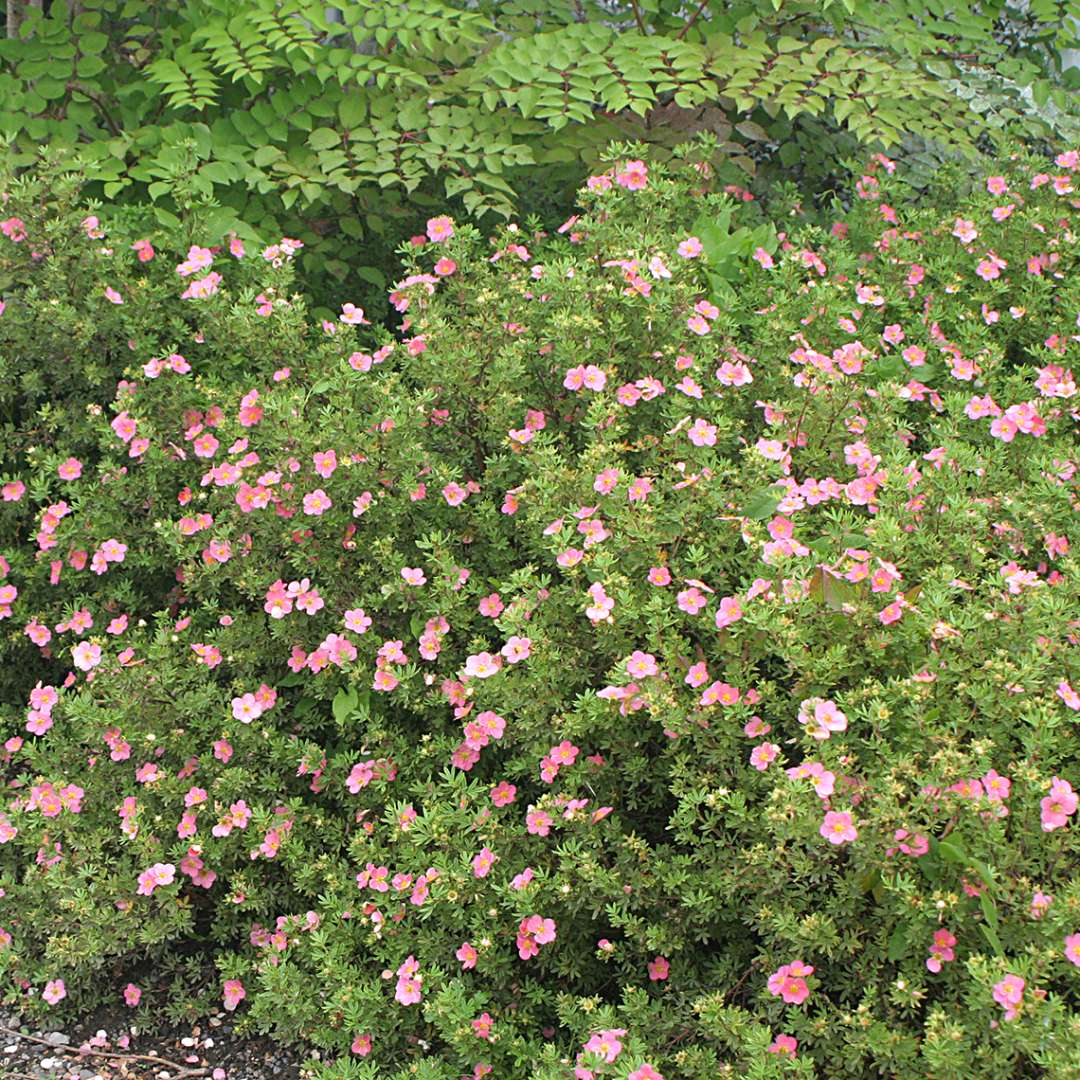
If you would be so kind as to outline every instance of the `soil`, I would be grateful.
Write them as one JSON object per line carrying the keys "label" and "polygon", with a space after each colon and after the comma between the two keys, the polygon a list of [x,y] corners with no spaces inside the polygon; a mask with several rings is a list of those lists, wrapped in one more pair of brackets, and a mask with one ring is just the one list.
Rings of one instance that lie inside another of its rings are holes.
{"label": "soil", "polygon": [[84,1021],[42,1027],[22,1022],[17,1016],[0,1010],[0,1079],[5,1080],[193,1080],[302,1080],[312,1074],[301,1065],[318,1053],[276,1043],[264,1036],[236,1036],[231,1015],[220,1011],[197,1023],[178,1027],[163,1026],[151,1033],[140,1031],[124,1008],[102,1007]]}

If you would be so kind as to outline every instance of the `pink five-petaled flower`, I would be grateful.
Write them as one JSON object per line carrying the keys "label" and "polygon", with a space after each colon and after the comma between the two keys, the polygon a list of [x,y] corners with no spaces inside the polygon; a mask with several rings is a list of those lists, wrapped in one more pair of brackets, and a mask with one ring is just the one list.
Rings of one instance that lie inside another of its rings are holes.
{"label": "pink five-petaled flower", "polygon": [[520,959],[527,959],[538,954],[539,946],[556,940],[556,925],[553,919],[539,916],[534,914],[521,920],[516,942]]}
{"label": "pink five-petaled flower", "polygon": [[238,980],[227,980],[223,986],[223,1000],[224,1008],[228,1011],[234,1011],[239,1003],[246,997],[246,991],[242,983]]}
{"label": "pink five-petaled flower", "polygon": [[780,749],[778,744],[765,742],[760,744],[753,749],[750,756],[750,762],[752,766],[759,771],[765,771],[771,763],[778,756]]}
{"label": "pink five-petaled flower", "polygon": [[653,655],[637,649],[627,661],[627,674],[633,678],[655,676],[659,674],[659,668]]}
{"label": "pink five-petaled flower", "polygon": [[798,716],[798,720],[813,738],[820,741],[829,739],[831,734],[844,731],[847,727],[847,717],[832,701],[819,698],[810,698],[801,702]]}
{"label": "pink five-petaled flower", "polygon": [[1014,974],[1009,974],[993,986],[992,996],[994,1000],[1005,1009],[1004,1019],[1008,1021],[1017,1017],[1026,984],[1024,979]]}
{"label": "pink five-petaled flower", "polygon": [[517,791],[516,786],[504,780],[491,789],[490,796],[495,806],[500,807],[512,804],[515,800]]}
{"label": "pink five-petaled flower", "polygon": [[626,1034],[626,1029],[610,1029],[593,1033],[583,1046],[583,1052],[598,1055],[607,1064],[613,1063],[618,1057],[622,1050],[622,1043],[620,1037]]}
{"label": "pink five-petaled flower", "polygon": [[647,166],[640,159],[627,162],[616,174],[614,182],[628,190],[640,190],[646,186],[648,171]]}
{"label": "pink five-petaled flower", "polygon": [[497,858],[493,852],[486,846],[472,859],[472,865],[474,877],[479,878],[486,877],[490,872]]}
{"label": "pink five-petaled flower", "polygon": [[132,983],[128,983],[124,990],[124,994],[125,1004],[129,1007],[134,1008],[140,1003],[142,991],[139,987]]}
{"label": "pink five-petaled flower", "polygon": [[411,953],[397,970],[398,979],[394,998],[401,1004],[406,1006],[419,1003],[422,999],[422,984],[423,978],[419,973],[419,964]]}
{"label": "pink five-petaled flower", "polygon": [[650,981],[663,981],[668,978],[670,967],[669,962],[664,956],[656,956],[653,961],[648,962],[647,967]]}
{"label": "pink five-petaled flower", "polygon": [[451,218],[445,215],[441,215],[428,220],[426,230],[428,238],[433,242],[443,242],[450,239],[454,234],[454,226]]}
{"label": "pink five-petaled flower", "polygon": [[645,1063],[627,1075],[627,1080],[664,1080],[663,1075],[650,1064]]}
{"label": "pink five-petaled flower", "polygon": [[1064,942],[1066,959],[1080,968],[1080,933],[1075,933],[1066,937]]}
{"label": "pink five-petaled flower", "polygon": [[175,879],[175,865],[158,863],[152,866],[138,876],[138,895],[151,895],[156,887],[172,884]]}
{"label": "pink five-petaled flower", "polygon": [[319,516],[332,507],[333,503],[327,494],[321,488],[307,494],[303,498],[303,510],[306,515],[313,516]]}
{"label": "pink five-petaled flower", "polygon": [[799,1005],[806,999],[810,991],[804,977],[813,974],[814,968],[798,960],[782,966],[768,978],[767,988],[774,997],[781,997],[785,1003]]}
{"label": "pink five-petaled flower", "polygon": [[51,1005],[57,1004],[61,1000],[66,997],[66,989],[63,978],[47,982],[42,993],[42,999]]}
{"label": "pink five-petaled flower", "polygon": [[1076,812],[1080,799],[1068,782],[1055,776],[1052,780],[1050,794],[1041,800],[1041,824],[1043,831],[1052,831],[1067,824],[1070,816]]}
{"label": "pink five-petaled flower", "polygon": [[829,811],[825,815],[819,830],[820,835],[827,839],[831,844],[838,845],[854,841],[858,835],[850,813],[846,811]]}
{"label": "pink five-petaled flower", "polygon": [[72,648],[72,658],[74,665],[82,671],[89,672],[95,668],[100,663],[102,654],[100,646],[89,642],[81,642]]}
{"label": "pink five-petaled flower", "polygon": [[698,447],[715,445],[717,440],[717,428],[702,418],[697,418],[687,432],[688,437],[693,444]]}
{"label": "pink five-petaled flower", "polygon": [[351,1046],[351,1052],[359,1056],[364,1057],[371,1053],[373,1042],[373,1036],[369,1033],[364,1033],[356,1036]]}
{"label": "pink five-petaled flower", "polygon": [[531,651],[531,639],[517,636],[511,636],[499,652],[511,665],[529,658]]}
{"label": "pink five-petaled flower", "polygon": [[465,674],[470,677],[487,678],[497,673],[501,667],[501,661],[499,657],[486,651],[467,657],[465,668]]}
{"label": "pink five-petaled flower", "polygon": [[478,957],[478,953],[475,947],[466,941],[456,951],[455,956],[461,962],[463,970],[469,970],[475,968]]}
{"label": "pink five-petaled flower", "polygon": [[782,1054],[786,1056],[795,1057],[798,1044],[797,1040],[792,1036],[785,1034],[778,1034],[772,1044],[766,1048],[767,1052],[777,1054]]}

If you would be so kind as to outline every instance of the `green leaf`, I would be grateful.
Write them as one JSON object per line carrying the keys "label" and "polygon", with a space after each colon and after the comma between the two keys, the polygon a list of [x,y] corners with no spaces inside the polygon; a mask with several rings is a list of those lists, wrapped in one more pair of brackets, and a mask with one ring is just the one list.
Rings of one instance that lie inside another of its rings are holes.
{"label": "green leaf", "polygon": [[335,696],[332,703],[332,709],[335,720],[340,724],[344,724],[355,710],[359,700],[357,691],[352,687],[341,687]]}
{"label": "green leaf", "polygon": [[77,43],[79,50],[83,55],[102,53],[108,44],[108,36],[104,33],[96,31],[78,34]]}
{"label": "green leaf", "polygon": [[341,138],[340,134],[331,128],[325,127],[320,127],[312,131],[307,140],[308,145],[317,150],[324,150],[339,145]]}
{"label": "green leaf", "polygon": [[894,930],[889,939],[887,950],[887,956],[890,961],[897,962],[901,960],[907,955],[910,945],[907,926],[900,924]]}
{"label": "green leaf", "polygon": [[773,516],[780,502],[786,493],[786,489],[774,485],[758,489],[750,494],[742,510],[741,515],[755,521],[764,520]]}
{"label": "green leaf", "polygon": [[968,857],[959,845],[950,841],[937,841],[937,851],[943,860],[949,862],[960,865],[966,866],[968,861]]}

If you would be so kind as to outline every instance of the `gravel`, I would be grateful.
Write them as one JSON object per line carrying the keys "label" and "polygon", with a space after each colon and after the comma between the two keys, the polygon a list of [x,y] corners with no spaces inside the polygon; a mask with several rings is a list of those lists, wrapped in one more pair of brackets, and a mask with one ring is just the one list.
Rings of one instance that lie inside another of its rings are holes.
{"label": "gravel", "polygon": [[[0,1025],[9,1031],[0,1032],[0,1077],[6,1080],[183,1080],[196,1077],[212,1080],[304,1080],[303,1060],[312,1055],[303,1048],[281,1045],[264,1036],[236,1036],[231,1015],[219,1011],[203,1022],[147,1033],[130,1024],[131,1016],[119,1008],[103,1008],[82,1022],[74,1022],[61,1030],[52,1025],[43,1029],[5,1012],[0,1012]],[[91,1050],[124,1056],[112,1058],[92,1055]],[[144,1058],[161,1058],[160,1064]],[[130,1055],[143,1055],[143,1061]]]}

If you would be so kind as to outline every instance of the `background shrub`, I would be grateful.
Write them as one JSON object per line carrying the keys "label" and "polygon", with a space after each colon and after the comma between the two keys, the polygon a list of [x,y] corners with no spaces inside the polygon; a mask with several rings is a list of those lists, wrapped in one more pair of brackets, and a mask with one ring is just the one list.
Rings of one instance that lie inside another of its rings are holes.
{"label": "background shrub", "polygon": [[[140,333],[113,400],[68,432],[61,417],[38,412],[46,435],[9,456],[1,509],[6,648],[6,806],[0,821],[6,999],[32,1011],[62,992],[81,1005],[118,992],[106,977],[167,961],[181,942],[213,949],[222,999],[252,1026],[326,1048],[322,1077],[475,1077],[956,1076],[1071,1076],[1077,1069],[1076,707],[1075,382],[1069,366],[1078,338],[1075,151],[1042,161],[1017,153],[950,205],[910,210],[903,175],[878,154],[856,186],[846,221],[792,231],[725,193],[697,146],[665,166],[623,145],[581,191],[581,214],[550,236],[509,225],[487,243],[473,226],[435,215],[390,295],[401,331],[365,325],[352,300],[321,325],[290,290],[290,244],[240,257],[182,244],[148,271],[126,245],[83,244],[73,208],[66,225],[86,298],[131,281],[102,339]],[[47,292],[5,309],[3,332],[33,348]],[[211,280],[210,296],[180,299],[193,282]]]}

